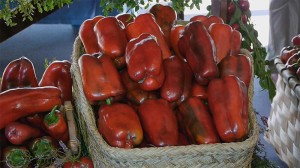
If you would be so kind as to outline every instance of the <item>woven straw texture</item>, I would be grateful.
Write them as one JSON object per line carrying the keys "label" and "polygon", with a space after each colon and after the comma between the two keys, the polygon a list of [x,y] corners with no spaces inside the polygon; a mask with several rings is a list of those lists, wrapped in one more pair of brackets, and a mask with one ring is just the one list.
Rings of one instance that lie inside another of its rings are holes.
{"label": "woven straw texture", "polygon": [[210,168],[224,167],[228,168],[233,167],[251,167],[252,155],[256,144],[258,140],[259,130],[253,110],[252,100],[253,94],[253,82],[250,90],[249,88],[250,98],[249,110],[250,114],[249,119],[250,129],[249,138],[242,142],[230,143],[224,143],[204,145],[173,146],[167,147],[154,147],[144,148],[124,149],[112,147],[107,144],[98,131],[95,118],[92,107],[87,101],[84,95],[79,68],[77,63],[78,59],[83,53],[82,43],[78,37],[74,44],[74,49],[72,57],[72,63],[71,70],[74,80],[74,97],[79,119],[79,126],[83,134],[84,140],[90,154],[93,160],[95,167],[139,167],[137,168],[146,167],[176,167],[180,168],[191,167],[206,167]]}
{"label": "woven straw texture", "polygon": [[276,95],[273,100],[271,107],[270,115],[268,119],[268,128],[265,135],[265,139],[271,144],[272,144],[281,160],[285,162],[289,167],[300,167],[300,100],[300,83],[295,76],[293,76],[281,61],[278,57],[275,61],[276,68],[279,74],[278,79],[276,85]]}

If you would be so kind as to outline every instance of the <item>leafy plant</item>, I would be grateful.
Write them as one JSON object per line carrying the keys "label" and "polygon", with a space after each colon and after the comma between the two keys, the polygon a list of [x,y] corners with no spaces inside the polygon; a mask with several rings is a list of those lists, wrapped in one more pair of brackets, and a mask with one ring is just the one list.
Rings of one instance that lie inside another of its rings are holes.
{"label": "leafy plant", "polygon": [[[129,9],[134,11],[135,12],[139,10],[144,8],[146,9],[150,7],[151,3],[157,3],[160,1],[158,0],[117,0],[119,1],[113,0],[100,0],[100,6],[101,8],[102,6],[104,15],[108,15],[110,13],[114,10],[119,10],[117,11],[122,12],[124,9],[124,4],[126,4],[126,7]],[[177,12],[181,12],[185,9],[183,8],[189,8],[191,9],[195,7],[198,9],[200,9],[200,5],[202,2],[202,0],[162,0],[165,2],[172,2],[172,6]]]}
{"label": "leafy plant", "polygon": [[62,6],[70,4],[74,1],[72,0],[23,0],[5,0],[1,1],[0,2],[0,19],[4,20],[6,25],[9,26],[14,26],[17,24],[14,22],[14,18],[19,14],[20,14],[22,15],[23,21],[28,20],[32,21],[33,19],[33,15],[37,12],[42,13],[45,11],[50,11],[58,7],[59,8],[64,7]]}

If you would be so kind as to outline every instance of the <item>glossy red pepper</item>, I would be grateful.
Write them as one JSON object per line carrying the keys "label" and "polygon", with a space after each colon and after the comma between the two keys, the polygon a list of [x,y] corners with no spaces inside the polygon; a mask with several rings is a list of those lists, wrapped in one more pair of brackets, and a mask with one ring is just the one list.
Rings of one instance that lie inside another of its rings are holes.
{"label": "glossy red pepper", "polygon": [[155,4],[150,8],[149,12],[153,14],[155,18],[155,20],[160,27],[163,33],[165,40],[168,44],[170,46],[171,46],[170,39],[170,34],[171,30],[175,23],[177,19],[177,14],[175,10],[170,6],[169,5]]}
{"label": "glossy red pepper", "polygon": [[65,163],[64,162],[63,168],[91,168],[95,167],[93,165],[93,161],[89,158],[85,156],[81,156],[83,157],[79,157],[81,158],[75,161],[69,161]]}
{"label": "glossy red pepper", "polygon": [[236,54],[238,55],[234,55],[226,57],[219,63],[220,76],[223,77],[229,75],[234,75],[236,76],[245,83],[247,87],[249,87],[251,79],[252,79],[252,69],[251,65],[250,58],[245,55],[241,54]]}
{"label": "glossy red pepper", "polygon": [[300,61],[298,61],[300,58],[300,51],[298,51],[298,52],[294,54],[289,58],[285,64],[286,68],[289,69],[290,72],[295,75],[298,68],[299,66],[300,68]]}
{"label": "glossy red pepper", "polygon": [[174,52],[175,56],[177,56],[183,60],[184,60],[184,58],[181,54],[179,50],[179,45],[178,47],[179,40],[183,32],[184,32],[185,26],[181,25],[176,25],[171,28],[170,37],[170,39],[171,47]]}
{"label": "glossy red pepper", "polygon": [[242,41],[242,34],[238,31],[233,29],[231,35],[231,44],[230,55],[233,55],[240,54],[241,45]]}
{"label": "glossy red pepper", "polygon": [[164,38],[163,33],[158,25],[155,20],[154,16],[150,13],[144,13],[146,14],[141,14],[135,18],[133,22],[127,25],[126,29],[126,34],[129,40],[139,37],[142,34],[151,34],[156,37],[157,41],[158,44],[162,51],[162,55],[163,59],[165,59],[171,56],[171,52],[167,43]]}
{"label": "glossy red pepper", "polygon": [[214,79],[209,83],[208,88],[208,104],[213,117],[213,119],[220,137],[224,142],[231,142],[240,141],[247,137],[248,133],[248,97],[247,88],[244,82],[239,79],[238,77],[234,76],[226,76],[220,79]]}
{"label": "glossy red pepper", "polygon": [[280,54],[280,58],[283,64],[285,64],[289,58],[299,51],[300,49],[298,48],[297,48],[290,46],[285,46],[287,47],[283,47]]}
{"label": "glossy red pepper", "polygon": [[214,43],[212,39],[204,25],[200,21],[191,22],[187,24],[183,33],[183,36],[180,38],[179,43],[180,48],[179,49],[181,53],[186,59],[190,66],[194,74],[195,78],[198,83],[203,85],[207,85],[210,80],[214,78],[218,77],[219,73],[216,61],[216,48]]}
{"label": "glossy red pepper", "polygon": [[201,15],[195,15],[197,16],[193,16],[190,20],[190,22],[199,21],[201,21],[206,28],[208,29],[212,24],[217,23],[224,23],[223,19],[221,17],[214,15],[207,16]]}
{"label": "glossy red pepper", "polygon": [[142,142],[143,138],[143,130],[141,125],[140,120],[137,114],[133,109],[133,108],[126,104],[115,103],[110,105],[105,105],[99,108],[98,115],[99,116],[98,123],[98,129],[101,134],[104,138],[108,144],[114,147],[127,148],[132,148],[138,145]]}
{"label": "glossy red pepper", "polygon": [[215,23],[210,26],[208,30],[213,40],[216,47],[216,53],[217,63],[218,63],[225,57],[230,55],[231,51],[231,42],[232,30],[233,30],[231,26],[227,24],[217,23]]}
{"label": "glossy red pepper", "polygon": [[153,35],[143,34],[137,38],[131,40],[128,44],[126,50],[125,59],[126,57],[127,70],[129,75],[134,81],[138,82],[143,90],[149,91],[158,89],[162,86],[165,76],[164,72],[163,65],[162,53],[160,48]]}
{"label": "glossy red pepper", "polygon": [[61,97],[62,101],[72,101],[72,79],[70,70],[71,64],[69,61],[65,60],[60,61],[56,60],[58,61],[53,61],[46,69],[39,83],[39,86],[54,86],[60,89],[62,94]]}
{"label": "glossy red pepper", "polygon": [[179,105],[179,111],[177,115],[180,124],[179,125],[181,126],[191,142],[197,144],[211,144],[220,142],[213,120],[208,109],[204,103],[199,99],[195,97],[191,97],[186,100],[186,101]]}
{"label": "glossy red pepper", "polygon": [[131,102],[138,105],[142,103],[147,99],[153,99],[159,97],[153,92],[145,91],[140,87],[139,83],[136,82],[131,79],[127,71],[128,70],[125,70],[121,72],[121,78],[123,83],[127,90],[126,94],[126,98]]}
{"label": "glossy red pepper", "polygon": [[123,23],[125,27],[134,20],[134,16],[132,14],[126,13],[121,13],[115,16],[115,17]]}
{"label": "glossy red pepper", "polygon": [[41,130],[44,130],[43,121],[43,120],[45,113],[38,113],[31,115],[27,116],[25,121],[31,126],[35,128],[37,128]]}
{"label": "glossy red pepper", "polygon": [[45,87],[41,87],[21,88],[11,89],[0,93],[0,108],[1,106],[0,114],[1,118],[0,119],[0,129],[4,128],[8,123],[15,121],[23,117],[31,115],[36,113],[45,112],[50,110],[56,105],[61,105],[62,103],[60,98],[61,92],[58,88],[50,86]]}
{"label": "glossy red pepper", "polygon": [[192,87],[191,95],[192,97],[196,97],[201,99],[203,100],[207,100],[208,97],[207,88],[206,86],[200,85],[196,82],[193,82]]}
{"label": "glossy red pepper", "polygon": [[41,136],[42,136],[42,132],[38,129],[32,127],[26,124],[25,124],[18,122],[12,122],[8,124],[7,124],[5,128],[5,135],[9,142],[15,145],[25,145],[24,143],[28,140]]}
{"label": "glossy red pepper", "polygon": [[105,55],[99,55],[98,58],[93,55],[84,54],[79,58],[78,62],[82,79],[83,89],[85,95],[88,101],[92,104],[94,104],[100,101],[104,101],[109,98],[119,97],[125,94],[125,89],[123,85],[119,74],[111,59]]}
{"label": "glossy red pepper", "polygon": [[[160,90],[161,96],[163,98],[170,102],[174,102],[177,101],[182,98],[181,102],[183,102],[189,94],[191,89],[192,78],[192,74],[191,71],[185,70],[185,68],[189,68],[187,64],[187,66],[185,66],[186,62],[182,61],[179,57],[173,56],[169,58],[164,60],[163,62],[165,73],[165,79],[163,85]],[[188,91],[188,95],[187,96],[183,96],[185,88],[185,85],[188,85],[186,89]],[[190,77],[185,77],[188,76]]]}
{"label": "glossy red pepper", "polygon": [[100,20],[95,24],[94,28],[97,38],[100,49],[104,55],[108,56],[112,59],[118,58],[119,57],[123,57],[125,52],[126,46],[128,41],[124,30],[125,28],[124,24],[120,21],[114,17],[110,16],[111,17],[106,17]]}
{"label": "glossy red pepper", "polygon": [[9,89],[21,87],[34,87],[38,86],[38,84],[33,64],[29,59],[25,57],[21,57],[12,61],[8,64],[4,70],[1,83],[0,92],[2,92]]}
{"label": "glossy red pepper", "polygon": [[18,167],[27,168],[31,167],[31,155],[28,149],[23,146],[6,146],[3,151],[3,155],[4,167],[9,168],[16,168]]}
{"label": "glossy red pepper", "polygon": [[178,143],[178,134],[179,134],[176,116],[172,109],[170,105],[166,100],[162,99],[149,99],[139,106],[139,108],[138,113],[143,127],[145,136],[148,142],[154,145],[155,146],[168,146],[177,145]]}
{"label": "glossy red pepper", "polygon": [[68,127],[66,121],[62,112],[58,110],[56,105],[44,118],[44,127],[46,132],[53,138],[57,140],[62,140],[60,141],[66,142],[69,140],[69,136]]}
{"label": "glossy red pepper", "polygon": [[99,44],[98,46],[98,41],[96,35],[94,31],[94,27],[97,22],[101,19],[105,17],[100,15],[98,16],[97,16],[92,19],[88,19],[84,21],[81,25],[79,29],[79,36],[82,42],[86,53],[88,54],[92,54],[99,53],[100,51]]}

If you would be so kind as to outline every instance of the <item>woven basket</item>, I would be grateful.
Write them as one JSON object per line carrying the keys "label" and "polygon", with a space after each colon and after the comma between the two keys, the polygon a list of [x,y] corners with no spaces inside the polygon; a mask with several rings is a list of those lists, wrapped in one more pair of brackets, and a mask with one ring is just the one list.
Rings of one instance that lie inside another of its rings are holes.
{"label": "woven basket", "polygon": [[249,111],[249,121],[250,127],[249,138],[242,142],[230,143],[223,143],[203,145],[174,146],[164,147],[155,147],[143,148],[125,149],[113,147],[108,145],[98,131],[94,114],[92,107],[86,100],[82,87],[80,72],[77,61],[83,52],[82,44],[79,38],[76,37],[72,58],[71,72],[74,80],[73,85],[75,102],[79,118],[79,126],[82,131],[85,143],[96,167],[158,167],[178,167],[182,168],[187,167],[210,167],[214,168],[219,167],[240,167],[251,167],[252,155],[256,144],[258,140],[259,130],[253,110],[252,97],[253,99],[253,80],[249,91],[250,98]]}
{"label": "woven basket", "polygon": [[285,162],[289,167],[300,167],[300,100],[300,81],[294,76],[290,72],[285,66],[280,59],[281,58],[276,58],[275,61],[276,68],[278,72],[278,77],[276,85],[276,94],[271,105],[270,115],[268,119],[268,128],[265,134],[265,139],[271,144],[272,144],[281,160]]}

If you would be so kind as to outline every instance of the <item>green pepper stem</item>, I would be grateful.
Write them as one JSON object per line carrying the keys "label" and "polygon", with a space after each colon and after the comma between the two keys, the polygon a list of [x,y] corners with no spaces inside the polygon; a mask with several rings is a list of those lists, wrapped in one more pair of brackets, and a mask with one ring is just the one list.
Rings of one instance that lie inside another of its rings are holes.
{"label": "green pepper stem", "polygon": [[27,167],[29,165],[30,161],[30,156],[29,152],[23,151],[25,150],[17,149],[13,149],[10,153],[8,157],[7,158],[7,164],[8,164],[13,167],[20,167],[22,166]]}
{"label": "green pepper stem", "polygon": [[55,112],[57,108],[57,104],[56,106],[54,106],[50,113],[49,113],[45,116],[44,121],[48,126],[56,124],[58,122],[59,118],[56,114],[55,116]]}
{"label": "green pepper stem", "polygon": [[106,104],[109,105],[111,105],[111,101],[110,98],[107,98],[106,100]]}

